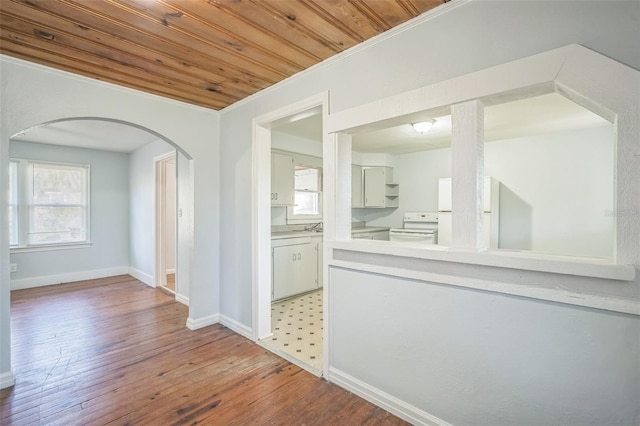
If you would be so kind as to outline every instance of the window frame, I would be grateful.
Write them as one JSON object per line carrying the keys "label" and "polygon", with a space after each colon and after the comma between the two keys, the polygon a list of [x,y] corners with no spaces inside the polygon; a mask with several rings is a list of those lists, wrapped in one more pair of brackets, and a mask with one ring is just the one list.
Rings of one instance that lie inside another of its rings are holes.
{"label": "window frame", "polygon": [[[87,247],[91,245],[91,194],[90,187],[91,165],[82,163],[72,163],[20,158],[11,158],[9,162],[17,164],[16,170],[17,206],[17,244],[10,245],[10,253],[16,253],[34,251],[41,251]],[[70,204],[56,204],[57,208],[66,206],[79,207],[83,210],[82,216],[84,239],[77,241],[62,241],[38,243],[31,242],[29,237],[33,229],[33,217],[32,210],[40,204],[34,202],[32,188],[34,184],[34,168],[39,165],[57,166],[61,168],[70,168],[83,169],[84,178],[82,184],[82,202]]]}
{"label": "window frame", "polygon": [[294,213],[295,206],[287,206],[287,224],[300,224],[315,223],[323,220],[323,206],[322,202],[323,194],[322,190],[323,180],[323,171],[321,166],[311,166],[305,165],[303,166],[296,166],[306,169],[313,169],[317,170],[317,190],[312,190],[296,189],[294,183],[294,194],[301,193],[307,193],[316,194],[317,198],[318,208],[319,214],[300,214]]}

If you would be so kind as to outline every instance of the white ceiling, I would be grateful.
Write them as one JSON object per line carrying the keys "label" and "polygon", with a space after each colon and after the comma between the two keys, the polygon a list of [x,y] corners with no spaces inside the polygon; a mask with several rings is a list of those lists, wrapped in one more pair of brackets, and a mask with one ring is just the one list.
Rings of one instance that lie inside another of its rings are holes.
{"label": "white ceiling", "polygon": [[[517,101],[485,107],[485,141],[499,140],[555,132],[588,128],[610,124],[606,120],[575,103],[556,93],[544,95]],[[416,132],[409,123],[376,131],[354,134],[352,141],[353,150],[362,153],[379,153],[400,154],[449,147],[451,143],[451,115],[431,117],[437,120],[431,131],[423,134]],[[307,139],[321,141],[321,115],[316,115],[278,127],[278,131]]]}
{"label": "white ceiling", "polygon": [[113,151],[130,153],[141,147],[158,139],[158,137],[146,131],[133,126],[115,122],[97,119],[77,119],[51,123],[28,129],[13,136],[11,140],[41,143],[46,144],[95,149],[107,151]]}

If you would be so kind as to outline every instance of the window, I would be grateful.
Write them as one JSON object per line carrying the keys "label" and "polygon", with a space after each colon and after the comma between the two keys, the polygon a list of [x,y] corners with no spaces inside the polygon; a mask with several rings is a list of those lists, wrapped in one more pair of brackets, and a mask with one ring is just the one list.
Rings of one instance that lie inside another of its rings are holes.
{"label": "window", "polygon": [[321,182],[321,168],[305,166],[296,166],[294,178],[295,197],[294,205],[288,212],[288,219],[307,220],[317,220],[322,218],[321,197],[322,199]]}
{"label": "window", "polygon": [[12,247],[29,247],[51,245],[83,243],[89,243],[89,167],[84,165],[58,164],[23,160],[11,160],[10,218],[11,242]]}

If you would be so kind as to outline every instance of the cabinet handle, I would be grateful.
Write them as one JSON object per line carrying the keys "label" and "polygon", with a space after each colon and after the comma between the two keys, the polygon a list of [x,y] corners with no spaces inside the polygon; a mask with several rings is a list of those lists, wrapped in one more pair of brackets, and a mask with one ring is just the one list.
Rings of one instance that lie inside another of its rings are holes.
{"label": "cabinet handle", "polygon": [[292,256],[293,256],[293,261],[296,261],[296,255],[294,252]]}
{"label": "cabinet handle", "polygon": [[298,260],[302,259],[301,258],[301,253],[298,253]]}
{"label": "cabinet handle", "polygon": [[278,200],[278,193],[275,193],[275,200]]}

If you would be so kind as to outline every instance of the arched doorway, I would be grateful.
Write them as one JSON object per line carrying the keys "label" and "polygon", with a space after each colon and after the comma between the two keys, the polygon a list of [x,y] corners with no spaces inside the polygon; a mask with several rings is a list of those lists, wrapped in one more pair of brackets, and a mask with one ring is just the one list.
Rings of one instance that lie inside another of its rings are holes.
{"label": "arched doorway", "polygon": [[[127,273],[154,287],[159,284],[160,278],[157,273],[157,247],[162,241],[153,228],[147,225],[156,222],[155,175],[155,157],[159,154],[172,153],[176,158],[178,203],[175,208],[176,242],[176,299],[188,305],[191,271],[190,248],[193,238],[192,213],[193,209],[191,159],[188,153],[168,138],[153,130],[128,121],[98,117],[72,117],[44,122],[15,133],[10,139],[13,144],[31,144],[29,149],[36,150],[40,147],[58,146],[69,152],[80,150],[102,152],[102,157],[107,158],[116,154],[127,161],[126,170],[129,188],[128,195],[128,252]],[[32,280],[23,281],[23,286],[47,285],[46,280]],[[91,272],[80,274],[76,271],[74,276],[91,278]],[[102,214],[98,209],[93,209],[91,216]],[[113,178],[123,178],[114,170]],[[94,272],[107,274],[109,269]],[[46,153],[39,160],[47,161]],[[148,190],[142,188],[149,184]]]}

